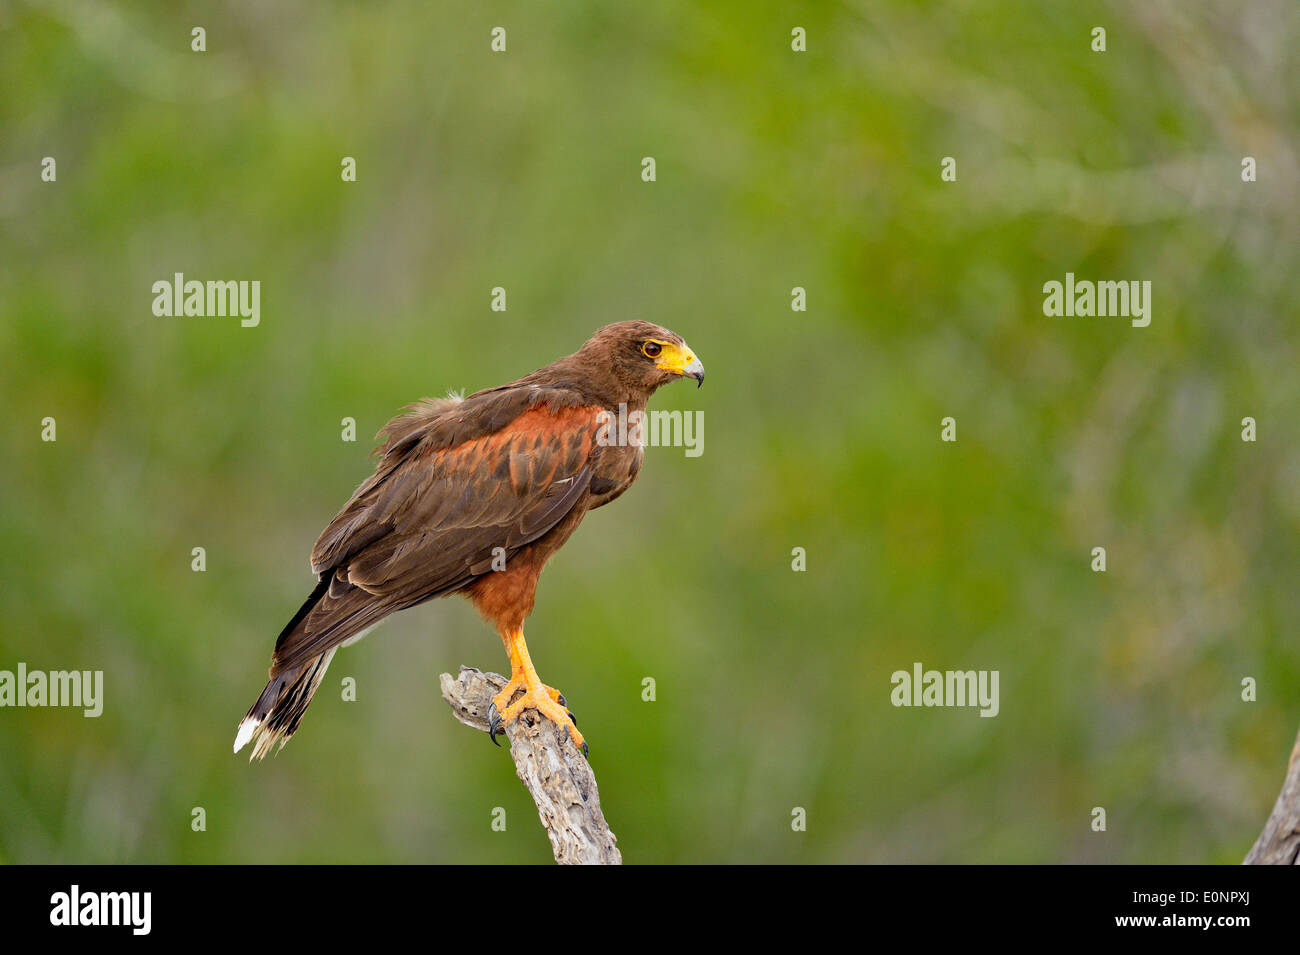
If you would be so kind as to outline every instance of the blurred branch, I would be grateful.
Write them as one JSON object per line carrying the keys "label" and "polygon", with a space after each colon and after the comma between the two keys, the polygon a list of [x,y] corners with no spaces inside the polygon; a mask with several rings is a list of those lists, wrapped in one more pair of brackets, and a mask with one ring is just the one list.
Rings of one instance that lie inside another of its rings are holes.
{"label": "blurred branch", "polygon": [[[562,864],[621,864],[621,855],[601,811],[595,776],[590,766],[570,740],[567,731],[544,719],[534,718],[530,724],[525,716],[504,727],[518,774],[536,803],[540,819],[548,833],[556,861]],[[440,676],[442,695],[462,723],[487,733],[489,704],[508,682],[504,676],[462,666],[456,679],[446,672]]]}
{"label": "blurred branch", "polygon": [[1245,859],[1243,864],[1295,865],[1300,854],[1300,734],[1290,756],[1288,772],[1271,814],[1255,844]]}

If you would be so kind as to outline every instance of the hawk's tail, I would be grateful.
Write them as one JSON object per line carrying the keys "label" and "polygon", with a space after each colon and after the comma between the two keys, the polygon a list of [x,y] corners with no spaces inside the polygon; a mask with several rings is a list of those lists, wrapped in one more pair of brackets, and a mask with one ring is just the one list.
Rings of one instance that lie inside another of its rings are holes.
{"label": "hawk's tail", "polygon": [[336,649],[331,648],[300,666],[285,670],[272,678],[239,725],[234,747],[236,754],[246,743],[253,742],[250,760],[263,758],[278,743],[281,748],[294,733],[323,678]]}

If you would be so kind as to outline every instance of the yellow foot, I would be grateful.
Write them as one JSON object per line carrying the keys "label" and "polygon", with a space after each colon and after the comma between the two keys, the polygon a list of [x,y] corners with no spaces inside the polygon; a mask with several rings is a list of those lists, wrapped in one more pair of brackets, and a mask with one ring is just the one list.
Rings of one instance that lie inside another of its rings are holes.
{"label": "yellow foot", "polygon": [[[489,712],[489,734],[495,745],[495,736],[502,731],[502,727],[518,719],[525,709],[535,709],[542,715],[558,725],[567,729],[574,743],[586,756],[589,751],[583,736],[577,729],[573,714],[567,710],[567,704],[562,693],[534,679],[530,681],[524,673],[516,673],[492,702]],[[515,697],[522,690],[522,695]]]}

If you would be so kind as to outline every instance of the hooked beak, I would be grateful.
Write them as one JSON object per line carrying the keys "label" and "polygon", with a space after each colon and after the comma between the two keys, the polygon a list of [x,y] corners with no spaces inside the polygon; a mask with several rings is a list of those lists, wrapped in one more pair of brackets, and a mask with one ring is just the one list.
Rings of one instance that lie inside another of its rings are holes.
{"label": "hooked beak", "polygon": [[697,388],[702,385],[705,375],[704,367],[698,358],[694,358],[682,371],[683,376],[694,378],[697,382]]}
{"label": "hooked beak", "polygon": [[689,377],[697,380],[697,387],[702,384],[704,376],[704,368],[701,362],[685,344],[679,345],[671,343],[663,343],[663,353],[655,365],[661,369],[685,377]]}

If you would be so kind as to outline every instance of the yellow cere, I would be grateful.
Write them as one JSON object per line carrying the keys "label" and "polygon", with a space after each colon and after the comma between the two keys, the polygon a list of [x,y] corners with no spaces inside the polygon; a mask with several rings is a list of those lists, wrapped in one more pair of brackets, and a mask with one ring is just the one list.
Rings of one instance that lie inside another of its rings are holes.
{"label": "yellow cere", "polygon": [[688,349],[672,343],[654,340],[662,346],[662,350],[656,361],[656,366],[661,369],[681,375],[685,373],[685,369],[696,360],[694,354]]}

